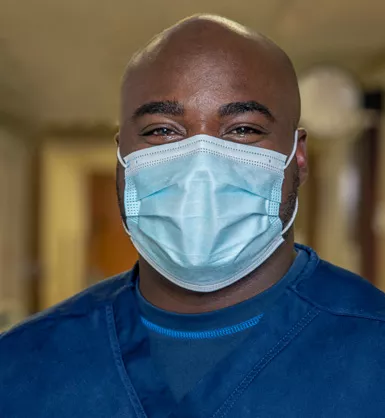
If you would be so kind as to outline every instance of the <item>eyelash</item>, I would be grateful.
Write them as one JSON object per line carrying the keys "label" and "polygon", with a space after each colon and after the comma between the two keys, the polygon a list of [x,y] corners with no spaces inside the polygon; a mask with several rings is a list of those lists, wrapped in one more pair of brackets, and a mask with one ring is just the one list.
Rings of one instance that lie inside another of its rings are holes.
{"label": "eyelash", "polygon": [[[249,126],[238,126],[230,131],[229,134],[230,134],[240,129],[243,129],[249,132],[242,133],[238,133],[238,135],[243,136],[256,134],[258,135],[262,135],[266,132],[263,132],[261,129],[253,128]],[[250,132],[251,131],[253,132]]]}
{"label": "eyelash", "polygon": [[[164,127],[160,127],[151,130],[147,132],[142,134],[144,136],[167,136],[175,135],[179,134],[175,131],[169,128]],[[155,134],[156,131],[168,131],[168,133],[166,134]]]}
{"label": "eyelash", "polygon": [[[163,127],[158,128],[154,129],[142,134],[144,136],[155,136],[159,137],[164,136],[178,135],[179,134],[175,131],[169,128]],[[266,133],[261,130],[256,128],[254,128],[247,126],[240,126],[233,129],[227,133],[227,135],[232,133],[240,129],[243,129],[249,132],[242,133],[238,133],[238,135],[243,136],[256,134],[257,135],[262,135]],[[167,131],[167,133],[164,132],[160,134],[155,134],[156,131]]]}

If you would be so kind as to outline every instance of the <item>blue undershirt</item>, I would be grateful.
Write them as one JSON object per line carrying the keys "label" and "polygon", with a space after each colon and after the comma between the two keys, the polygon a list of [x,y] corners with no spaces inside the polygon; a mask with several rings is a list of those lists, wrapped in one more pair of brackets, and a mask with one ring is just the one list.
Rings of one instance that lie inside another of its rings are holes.
{"label": "blue undershirt", "polygon": [[159,309],[144,299],[137,284],[136,294],[142,322],[148,330],[152,359],[158,372],[168,385],[176,400],[181,400],[212,367],[240,345],[258,324],[268,312],[269,308],[287,287],[300,273],[307,263],[309,258],[306,251],[297,249],[297,256],[286,275],[272,287],[248,300],[230,307],[202,314],[178,314]]}

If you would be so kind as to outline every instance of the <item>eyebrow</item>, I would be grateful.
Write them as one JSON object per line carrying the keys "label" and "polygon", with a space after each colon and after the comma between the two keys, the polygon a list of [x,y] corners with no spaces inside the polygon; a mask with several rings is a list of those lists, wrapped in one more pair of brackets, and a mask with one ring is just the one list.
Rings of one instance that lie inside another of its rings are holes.
{"label": "eyebrow", "polygon": [[[168,100],[164,101],[155,101],[143,104],[134,111],[133,119],[149,114],[162,114],[174,116],[183,116],[184,112],[184,108],[183,105],[176,101],[172,100]],[[220,106],[218,113],[220,117],[242,114],[248,112],[258,112],[267,117],[270,121],[275,122],[275,118],[268,107],[255,101],[248,101],[244,102],[233,102]]]}
{"label": "eyebrow", "polygon": [[182,116],[184,113],[184,108],[181,104],[176,101],[156,101],[152,102],[146,103],[136,109],[133,115],[133,119],[143,116],[147,114],[162,114],[174,116]]}
{"label": "eyebrow", "polygon": [[220,107],[218,112],[220,117],[230,116],[232,115],[236,115],[248,112],[258,112],[262,114],[267,117],[270,121],[275,122],[275,118],[272,113],[268,107],[262,104],[255,101],[248,101],[244,102],[234,102],[226,104]]}

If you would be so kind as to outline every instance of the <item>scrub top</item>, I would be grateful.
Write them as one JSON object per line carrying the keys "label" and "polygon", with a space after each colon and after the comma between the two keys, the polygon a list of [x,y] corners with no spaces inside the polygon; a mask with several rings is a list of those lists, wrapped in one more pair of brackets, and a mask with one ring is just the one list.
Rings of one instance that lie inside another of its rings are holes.
{"label": "scrub top", "polygon": [[286,417],[385,417],[385,295],[360,277],[319,259],[315,252],[306,247],[296,246],[298,255],[287,275],[276,285],[256,297],[230,308],[197,316],[172,314],[155,308],[141,297],[137,284],[139,273],[138,268],[99,283],[70,299],[31,318],[0,336],[0,417],[12,418],[145,417],[163,418]]}
{"label": "scrub top", "polygon": [[[136,280],[136,297],[142,322],[148,330],[148,334],[150,342],[150,351],[153,364],[157,371],[166,382],[177,402],[192,389],[195,384],[219,362],[240,346],[250,333],[256,332],[253,328],[258,326],[266,310],[272,306],[291,281],[297,277],[308,262],[308,253],[303,250],[297,250],[297,255],[289,270],[280,281],[265,291],[243,302],[226,308],[200,314],[178,314],[160,309],[147,302],[140,292],[138,284],[140,280]],[[122,352],[123,359],[126,364],[130,361],[130,356]]]}

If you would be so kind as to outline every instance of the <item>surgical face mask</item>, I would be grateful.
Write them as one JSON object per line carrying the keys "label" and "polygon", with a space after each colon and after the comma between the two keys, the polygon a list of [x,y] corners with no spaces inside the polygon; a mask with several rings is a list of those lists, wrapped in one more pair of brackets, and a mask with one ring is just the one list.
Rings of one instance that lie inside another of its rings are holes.
{"label": "surgical face mask", "polygon": [[231,285],[255,269],[271,256],[284,241],[283,236],[292,225],[298,208],[298,200],[291,219],[284,229],[279,216],[284,172],[295,155],[298,133],[296,131],[293,150],[289,157],[274,151],[228,141],[205,135],[197,135],[184,140],[134,152],[122,159],[118,149],[118,157],[125,170],[124,208],[126,229],[136,249],[147,262],[162,275],[180,287],[199,292],[212,292]]}

